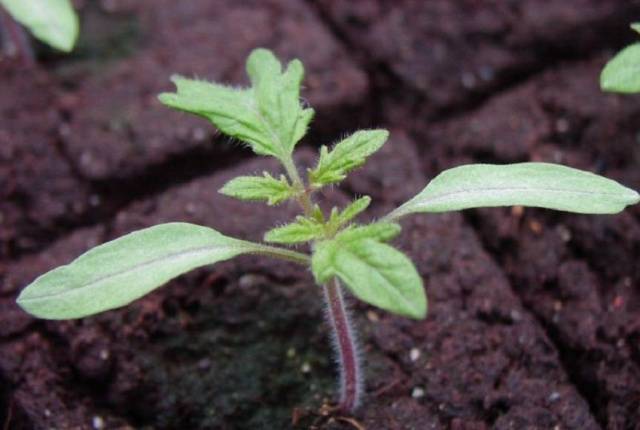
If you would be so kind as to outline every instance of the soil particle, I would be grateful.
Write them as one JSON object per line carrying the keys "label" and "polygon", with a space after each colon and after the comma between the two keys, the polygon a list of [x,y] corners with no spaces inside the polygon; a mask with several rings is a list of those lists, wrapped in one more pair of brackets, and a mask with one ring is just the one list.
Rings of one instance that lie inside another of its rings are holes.
{"label": "soil particle", "polygon": [[0,258],[9,256],[17,248],[34,248],[38,241],[30,236],[40,229],[52,226],[58,218],[76,218],[90,206],[88,191],[74,176],[72,171],[56,148],[56,143],[59,117],[54,107],[55,91],[50,77],[44,73],[31,69],[25,70],[10,64],[3,64],[0,70],[2,77],[0,81],[0,163]]}
{"label": "soil particle", "polygon": [[[410,90],[398,93],[406,102],[412,100],[419,104],[423,113],[430,114],[448,109],[459,110],[464,106],[475,104],[481,95],[524,78],[560,59],[576,57],[600,48],[606,43],[616,44],[633,37],[627,30],[628,16],[638,13],[638,4],[581,0],[569,2],[558,0],[545,2],[544,7],[536,0],[510,2],[498,1],[487,2],[438,0],[427,2],[414,0],[354,2],[346,0],[321,0],[317,3],[321,11],[350,43],[364,52],[368,59],[384,65]],[[415,95],[415,90],[423,95],[419,99]]]}

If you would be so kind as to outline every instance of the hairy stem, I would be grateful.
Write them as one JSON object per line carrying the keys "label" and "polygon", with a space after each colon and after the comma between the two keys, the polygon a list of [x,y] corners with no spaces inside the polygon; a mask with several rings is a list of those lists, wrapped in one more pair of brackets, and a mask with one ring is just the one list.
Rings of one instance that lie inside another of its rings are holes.
{"label": "hairy stem", "polygon": [[303,211],[306,216],[311,216],[313,209],[313,203],[308,193],[305,192],[305,184],[300,176],[298,171],[291,156],[288,158],[281,160],[290,179],[295,187],[299,188],[302,191],[297,199]]}
{"label": "hairy stem", "polygon": [[[362,392],[363,382],[360,367],[360,362],[354,333],[345,304],[342,292],[342,287],[336,277],[323,286],[327,308],[327,316],[332,330],[334,348],[337,354],[340,370],[340,391],[339,408],[343,411],[349,413],[354,411],[358,406]],[[310,194],[306,192],[305,182],[300,176],[292,157],[289,157],[281,160],[293,185],[303,191],[297,199],[305,215],[312,216],[314,204]]]}
{"label": "hairy stem", "polygon": [[328,318],[334,333],[334,346],[338,356],[340,367],[340,393],[339,408],[346,412],[353,412],[359,404],[363,384],[355,336],[353,330],[344,301],[340,284],[337,278],[333,278],[330,282],[324,285],[325,298],[328,309]]}

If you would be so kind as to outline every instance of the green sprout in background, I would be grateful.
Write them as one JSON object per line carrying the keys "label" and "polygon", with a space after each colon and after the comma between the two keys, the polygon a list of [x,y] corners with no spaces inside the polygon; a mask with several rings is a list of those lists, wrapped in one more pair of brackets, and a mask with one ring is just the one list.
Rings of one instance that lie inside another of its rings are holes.
{"label": "green sprout in background", "polygon": [[243,200],[261,200],[272,206],[290,200],[299,203],[301,214],[289,223],[265,232],[265,242],[288,246],[308,243],[310,253],[228,237],[208,227],[178,222],[158,225],[134,232],[90,250],[67,265],[59,267],[39,277],[19,294],[18,303],[26,311],[38,317],[50,319],[80,318],[127,305],[183,273],[243,254],[257,254],[292,261],[310,269],[324,295],[329,323],[340,368],[340,410],[353,412],[361,401],[364,386],[354,331],[345,302],[343,286],[354,296],[372,305],[402,316],[421,320],[427,313],[427,301],[422,279],[410,259],[389,243],[401,232],[398,220],[410,214],[455,211],[469,208],[523,205],[581,213],[612,214],[640,201],[638,193],[612,180],[587,172],[559,165],[533,162],[504,165],[476,164],[455,167],[438,175],[417,195],[379,220],[363,224],[355,221],[372,201],[365,195],[343,208],[334,208],[326,214],[315,201],[316,192],[345,179],[350,171],[364,164],[368,156],[379,150],[388,138],[387,130],[361,130],[334,145],[320,148],[317,165],[302,173],[293,162],[294,148],[306,133],[315,111],[300,104],[300,91],[304,66],[296,59],[284,68],[269,50],[257,49],[248,57],[247,68],[252,87],[242,89],[181,77],[173,77],[178,92],[161,94],[159,99],[170,107],[205,117],[222,132],[247,144],[258,155],[274,157],[281,162],[286,174],[236,177],[226,184],[219,192]]}
{"label": "green sprout in background", "polygon": [[[616,54],[605,66],[600,75],[600,86],[603,91],[622,93],[636,93],[640,92],[640,41],[626,47]],[[629,26],[635,31],[640,33],[640,23],[633,23]]]}
{"label": "green sprout in background", "polygon": [[33,36],[52,47],[65,52],[70,52],[73,48],[77,39],[79,29],[78,18],[69,0],[0,0],[0,3],[15,20],[29,29]]}

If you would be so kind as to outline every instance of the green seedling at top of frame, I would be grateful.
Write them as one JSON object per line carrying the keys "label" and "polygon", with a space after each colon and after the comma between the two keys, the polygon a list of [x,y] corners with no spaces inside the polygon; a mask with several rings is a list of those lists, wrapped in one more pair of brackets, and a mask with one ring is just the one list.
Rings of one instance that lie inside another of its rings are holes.
{"label": "green seedling at top of frame", "polygon": [[52,47],[65,52],[70,52],[73,48],[77,39],[79,29],[78,18],[70,0],[0,0],[0,3],[14,19],[29,29],[33,36]]}
{"label": "green seedling at top of frame", "polygon": [[[640,41],[627,46],[615,55],[605,66],[600,75],[600,86],[603,91],[619,93],[636,93],[640,92]],[[632,23],[629,27],[640,34],[640,23]]]}
{"label": "green seedling at top of frame", "polygon": [[[325,187],[337,184],[381,147],[388,138],[388,131],[379,129],[358,131],[331,147],[321,146],[316,167],[301,172],[293,162],[294,148],[306,132],[315,112],[300,103],[300,86],[303,79],[303,65],[295,59],[284,68],[269,50],[257,49],[248,57],[247,66],[251,87],[242,89],[177,76],[173,78],[178,91],[159,95],[165,105],[206,118],[222,132],[245,143],[257,154],[277,158],[287,174],[237,177],[226,184],[219,192],[243,200],[261,200],[272,206],[290,200],[299,203],[301,214],[289,223],[266,232],[262,244],[226,236],[208,227],[178,222],[158,225],[134,232],[90,250],[67,265],[59,267],[39,277],[19,294],[18,303],[26,311],[38,317],[50,319],[80,318],[126,305],[159,287],[171,279],[192,269],[232,258],[241,254],[256,254],[289,260],[310,268],[324,295],[340,369],[341,390],[339,408],[352,412],[360,402],[363,385],[354,333],[344,302],[343,289],[359,299],[390,312],[419,320],[427,316],[427,300],[422,280],[411,260],[389,243],[401,230],[398,220],[413,214],[445,212],[470,208],[524,205],[580,213],[613,214],[640,200],[638,193],[612,180],[587,172],[548,163],[522,163],[507,165],[473,164],[456,167],[439,174],[417,195],[376,222],[361,224],[356,219],[371,204],[369,196],[358,198],[344,208],[334,208],[327,214],[314,201],[315,193]],[[301,243],[310,243],[311,254],[287,248]]]}

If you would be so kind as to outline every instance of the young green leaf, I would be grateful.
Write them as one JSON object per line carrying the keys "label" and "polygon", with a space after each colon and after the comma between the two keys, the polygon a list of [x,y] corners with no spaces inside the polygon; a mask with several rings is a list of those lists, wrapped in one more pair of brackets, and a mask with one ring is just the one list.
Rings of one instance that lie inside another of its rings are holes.
{"label": "young green leaf", "polygon": [[350,226],[338,234],[336,238],[344,242],[349,242],[364,239],[373,239],[382,242],[390,241],[400,233],[401,229],[399,224],[387,222],[377,222],[372,224],[364,225]]}
{"label": "young green leaf", "polygon": [[295,145],[305,134],[309,123],[313,116],[313,110],[302,108],[299,98],[299,90],[303,74],[302,64],[297,60],[291,61],[283,73],[279,62],[269,50],[257,49],[252,52],[247,62],[247,70],[253,86],[245,89],[237,89],[213,83],[176,76],[172,78],[177,88],[177,93],[162,93],[158,99],[167,106],[201,116],[209,120],[224,133],[248,143],[257,154],[273,156],[282,160],[287,159],[291,154]]}
{"label": "young green leaf", "polygon": [[242,200],[266,200],[269,205],[276,205],[296,195],[296,191],[289,183],[285,176],[281,175],[279,179],[273,178],[268,172],[263,172],[263,177],[253,176],[241,176],[233,179],[226,183],[219,191],[222,194]]}
{"label": "young green leaf", "polygon": [[247,61],[247,71],[252,84],[260,115],[274,138],[277,146],[282,148],[283,154],[291,154],[296,144],[306,133],[308,125],[312,118],[314,113],[313,109],[304,109],[300,102],[300,87],[303,79],[304,71],[302,63],[298,59],[291,60],[283,74],[281,64],[271,51],[264,49],[257,49],[252,52]]}
{"label": "young green leaf", "polygon": [[312,270],[318,283],[324,283],[336,276],[343,281],[355,296],[368,303],[394,313],[417,319],[425,318],[427,311],[427,302],[421,278],[411,261],[403,254],[392,247],[369,238],[352,241],[336,239],[318,243],[312,258]]}
{"label": "young green leaf", "polygon": [[461,166],[444,171],[431,181],[423,191],[385,217],[390,220],[412,213],[423,212],[442,212],[481,207],[490,207],[518,205],[539,207],[578,213],[607,214],[620,212],[628,205],[637,203],[640,199],[638,193],[611,180],[592,173],[556,164],[530,162],[505,165],[473,164]]}
{"label": "young green leaf", "polygon": [[364,196],[358,199],[357,199],[351,203],[345,208],[341,211],[336,210],[332,211],[329,223],[338,227],[339,227],[347,223],[353,219],[365,210],[370,204],[371,198],[367,196]]}
{"label": "young green leaf", "polygon": [[308,218],[299,215],[294,222],[272,229],[265,234],[264,239],[266,242],[286,244],[293,244],[307,242],[322,237],[324,233],[324,225],[317,220]]}
{"label": "young green leaf", "polygon": [[640,43],[636,43],[626,47],[614,56],[606,65],[602,71],[600,77],[600,87],[604,91],[623,93],[635,93],[640,92]]}
{"label": "young green leaf", "polygon": [[320,150],[320,157],[317,165],[315,169],[309,171],[309,180],[312,186],[317,187],[321,187],[325,185],[342,181],[346,177],[346,173],[362,165],[368,156],[379,150],[388,138],[389,134],[387,130],[380,129],[378,130],[362,130],[337,143],[330,152],[326,146],[322,146]]}
{"label": "young green leaf", "polygon": [[71,51],[77,39],[79,27],[78,18],[69,0],[0,0],[0,4],[4,6],[14,19],[28,28],[34,36],[54,48],[67,52]]}
{"label": "young green leaf", "polygon": [[630,28],[638,33],[640,33],[640,22],[630,23]]}
{"label": "young green leaf", "polygon": [[59,267],[41,276],[22,291],[17,301],[24,310],[40,318],[55,319],[79,318],[123,306],[141,297],[175,277],[195,268],[226,260],[243,253],[262,253],[303,262],[307,260],[306,256],[294,252],[229,238],[209,228],[185,223],[171,223],[159,225],[131,233],[120,238],[94,248],[79,257],[68,265]]}

